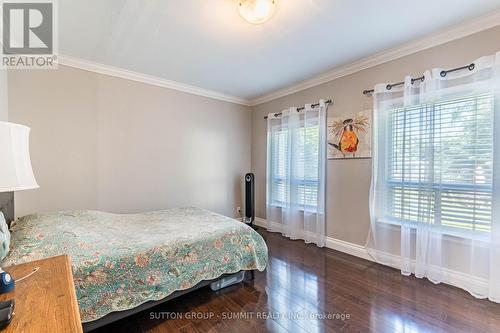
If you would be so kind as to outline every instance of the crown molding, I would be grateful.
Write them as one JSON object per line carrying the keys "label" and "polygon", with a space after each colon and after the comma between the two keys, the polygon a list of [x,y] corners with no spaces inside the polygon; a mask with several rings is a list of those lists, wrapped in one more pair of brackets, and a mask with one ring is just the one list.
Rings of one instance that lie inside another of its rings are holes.
{"label": "crown molding", "polygon": [[337,67],[326,73],[265,95],[252,99],[249,103],[251,107],[286,96],[305,90],[339,78],[409,55],[421,51],[455,40],[492,28],[496,26],[500,25],[500,10],[496,10],[487,14],[443,30],[427,36],[375,54],[343,66]]}
{"label": "crown molding", "polygon": [[207,97],[212,99],[248,106],[249,106],[249,100],[242,98],[229,95],[210,90],[165,79],[158,77],[140,73],[112,66],[102,64],[66,55],[58,55],[58,63],[62,65],[96,73],[134,81],[183,92],[199,96]]}
{"label": "crown molding", "polygon": [[246,99],[182,83],[103,64],[61,54],[58,58],[59,64],[105,75],[131,80],[165,88],[214,99],[246,106],[254,106],[286,96],[311,88],[336,79],[418,52],[500,25],[500,9],[487,14],[425,37],[375,54],[343,66],[337,67],[326,73],[259,97],[252,99]]}

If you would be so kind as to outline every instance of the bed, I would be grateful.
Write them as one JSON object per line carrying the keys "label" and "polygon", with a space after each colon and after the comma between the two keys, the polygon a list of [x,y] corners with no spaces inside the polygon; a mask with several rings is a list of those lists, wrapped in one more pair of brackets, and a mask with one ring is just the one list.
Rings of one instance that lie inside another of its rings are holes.
{"label": "bed", "polygon": [[198,208],[180,208],[139,214],[113,214],[96,211],[69,211],[50,214],[36,214],[21,218],[11,228],[11,249],[8,255],[2,262],[3,267],[67,253],[71,256],[74,280],[83,325],[86,330],[97,327],[137,311],[144,305],[151,306],[205,285],[218,278],[243,271],[264,270],[267,264],[267,247],[261,236],[250,227],[235,220]]}

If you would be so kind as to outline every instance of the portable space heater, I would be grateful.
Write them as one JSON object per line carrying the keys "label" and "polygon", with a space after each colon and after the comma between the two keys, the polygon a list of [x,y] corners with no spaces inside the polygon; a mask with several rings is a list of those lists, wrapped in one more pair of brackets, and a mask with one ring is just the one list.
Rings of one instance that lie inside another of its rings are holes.
{"label": "portable space heater", "polygon": [[255,220],[255,175],[252,173],[247,173],[245,176],[245,211],[244,222],[253,228],[255,228],[253,223]]}

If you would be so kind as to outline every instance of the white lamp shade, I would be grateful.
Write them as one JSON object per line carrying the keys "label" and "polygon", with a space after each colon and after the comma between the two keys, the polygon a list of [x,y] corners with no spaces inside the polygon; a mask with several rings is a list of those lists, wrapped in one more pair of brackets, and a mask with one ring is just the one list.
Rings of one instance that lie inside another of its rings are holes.
{"label": "white lamp shade", "polygon": [[29,138],[30,128],[26,126],[7,122],[0,122],[0,192],[8,192],[15,191],[38,188],[39,187],[35,179],[32,168],[29,151]]}

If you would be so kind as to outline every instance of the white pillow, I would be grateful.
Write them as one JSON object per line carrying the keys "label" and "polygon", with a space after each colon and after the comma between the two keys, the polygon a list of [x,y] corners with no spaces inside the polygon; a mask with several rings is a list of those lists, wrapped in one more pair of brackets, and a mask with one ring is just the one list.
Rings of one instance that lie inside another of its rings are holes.
{"label": "white pillow", "polygon": [[7,255],[9,251],[10,241],[10,235],[9,228],[7,224],[4,216],[2,212],[0,212],[0,260],[4,259]]}

